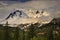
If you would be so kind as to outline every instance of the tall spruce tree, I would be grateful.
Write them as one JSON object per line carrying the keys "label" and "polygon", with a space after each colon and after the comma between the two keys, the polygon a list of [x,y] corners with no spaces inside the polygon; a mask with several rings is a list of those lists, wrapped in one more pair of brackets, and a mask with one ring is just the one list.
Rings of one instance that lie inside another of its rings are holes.
{"label": "tall spruce tree", "polygon": [[34,36],[36,36],[35,29],[35,27],[32,23],[29,27],[28,32],[28,36],[29,40],[33,39]]}
{"label": "tall spruce tree", "polygon": [[15,32],[15,40],[19,40],[19,27],[16,27]]}
{"label": "tall spruce tree", "polygon": [[9,40],[9,30],[8,32],[9,28],[8,25],[8,21],[7,21],[4,28],[5,34],[5,40]]}
{"label": "tall spruce tree", "polygon": [[22,37],[23,35],[23,40],[25,40],[25,32],[23,28],[23,33]]}
{"label": "tall spruce tree", "polygon": [[48,28],[48,30],[47,34],[48,40],[54,40],[53,34],[53,30],[52,26]]}

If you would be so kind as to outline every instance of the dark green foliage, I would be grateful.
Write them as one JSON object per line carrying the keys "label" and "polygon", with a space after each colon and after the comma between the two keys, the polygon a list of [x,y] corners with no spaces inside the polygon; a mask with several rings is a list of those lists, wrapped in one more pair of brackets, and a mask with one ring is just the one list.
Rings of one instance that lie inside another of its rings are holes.
{"label": "dark green foliage", "polygon": [[[51,22],[47,24],[41,25],[43,26],[37,27],[41,24],[35,23],[37,24],[32,24],[27,28],[27,31],[25,31],[26,29],[23,29],[23,30],[18,27],[13,27],[7,26],[9,25],[8,22],[7,22],[4,27],[1,23],[0,26],[0,40],[60,40],[60,22],[59,21],[57,22],[51,21],[53,22]],[[40,33],[45,33],[43,34],[38,34]],[[57,20],[55,19],[54,19],[55,21]],[[22,27],[25,25],[21,24],[24,25]]]}
{"label": "dark green foliage", "polygon": [[9,40],[9,28],[8,23],[7,21],[6,26],[4,26],[5,38],[5,40]]}
{"label": "dark green foliage", "polygon": [[23,40],[25,40],[25,31],[23,29],[23,34],[22,37],[23,35]]}
{"label": "dark green foliage", "polygon": [[15,40],[19,40],[19,32],[20,28],[18,27],[16,27],[15,32],[15,37],[14,35],[15,39]]}
{"label": "dark green foliage", "polygon": [[53,35],[53,29],[54,28],[50,27],[47,33],[47,36],[48,40],[54,40]]}
{"label": "dark green foliage", "polygon": [[35,35],[36,37],[36,32],[35,31],[36,29],[34,25],[32,23],[29,27],[28,32],[28,36],[31,40]]}

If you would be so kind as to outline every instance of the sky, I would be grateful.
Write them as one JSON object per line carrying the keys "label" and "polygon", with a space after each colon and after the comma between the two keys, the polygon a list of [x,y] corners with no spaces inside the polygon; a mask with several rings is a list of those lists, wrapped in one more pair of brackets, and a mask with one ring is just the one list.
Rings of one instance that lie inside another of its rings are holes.
{"label": "sky", "polygon": [[47,11],[47,12],[51,14],[51,16],[56,17],[60,17],[60,1],[58,0],[0,0],[0,18],[2,19],[8,16],[10,12],[14,11],[13,10],[18,8],[19,10],[20,8],[27,9],[36,9],[40,10],[43,9]]}

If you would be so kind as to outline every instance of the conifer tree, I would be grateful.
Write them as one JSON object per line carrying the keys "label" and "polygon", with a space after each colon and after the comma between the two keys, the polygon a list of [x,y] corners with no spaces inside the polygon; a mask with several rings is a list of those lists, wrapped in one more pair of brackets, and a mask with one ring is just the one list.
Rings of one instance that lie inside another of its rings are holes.
{"label": "conifer tree", "polygon": [[29,27],[28,31],[28,35],[29,39],[33,39],[34,36],[36,36],[35,29],[35,27],[32,23]]}
{"label": "conifer tree", "polygon": [[53,34],[53,30],[52,26],[48,29],[47,38],[48,36],[48,40],[54,40]]}
{"label": "conifer tree", "polygon": [[5,40],[9,40],[9,32],[8,29],[9,31],[8,26],[8,21],[7,21],[4,28],[5,34]]}
{"label": "conifer tree", "polygon": [[23,40],[25,40],[25,32],[23,28],[23,33],[22,37],[23,35]]}
{"label": "conifer tree", "polygon": [[19,40],[19,27],[16,27],[15,32],[15,40]]}

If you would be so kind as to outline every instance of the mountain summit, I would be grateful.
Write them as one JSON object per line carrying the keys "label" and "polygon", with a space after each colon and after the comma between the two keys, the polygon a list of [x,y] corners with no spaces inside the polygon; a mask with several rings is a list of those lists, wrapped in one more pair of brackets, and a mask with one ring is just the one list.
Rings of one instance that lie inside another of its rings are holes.
{"label": "mountain summit", "polygon": [[18,10],[13,11],[15,12],[9,14],[9,15],[6,19],[6,20],[10,18],[19,17],[19,18],[24,16],[25,17],[29,17],[21,10],[22,11]]}

